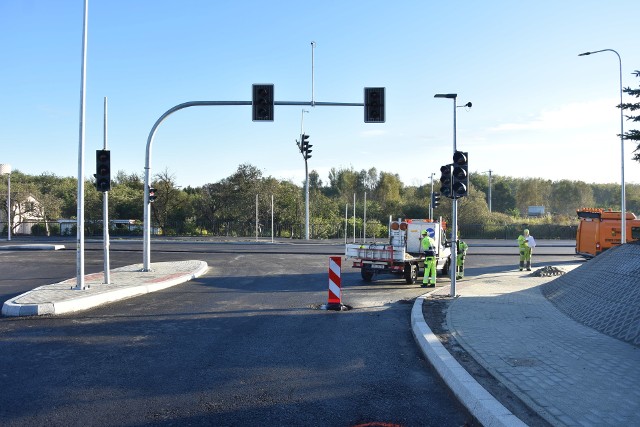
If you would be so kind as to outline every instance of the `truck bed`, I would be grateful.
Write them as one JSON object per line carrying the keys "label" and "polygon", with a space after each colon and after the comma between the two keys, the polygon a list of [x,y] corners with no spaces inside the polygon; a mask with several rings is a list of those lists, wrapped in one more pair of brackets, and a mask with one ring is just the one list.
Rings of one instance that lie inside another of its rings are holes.
{"label": "truck bed", "polygon": [[419,260],[420,256],[415,256],[405,251],[404,247],[395,247],[391,245],[379,244],[347,244],[345,250],[345,256],[348,258],[356,258],[366,260],[393,262],[407,262]]}

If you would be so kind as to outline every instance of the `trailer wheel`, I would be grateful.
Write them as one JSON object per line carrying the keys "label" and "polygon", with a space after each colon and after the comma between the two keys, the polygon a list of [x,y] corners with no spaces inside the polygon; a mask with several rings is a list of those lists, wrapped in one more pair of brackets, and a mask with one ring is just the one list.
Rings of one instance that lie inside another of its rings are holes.
{"label": "trailer wheel", "polygon": [[417,283],[418,277],[418,270],[417,265],[409,263],[405,263],[404,272],[404,277],[407,284],[413,284]]}
{"label": "trailer wheel", "polygon": [[369,270],[361,269],[361,276],[363,280],[367,282],[371,282],[373,278],[374,274],[374,272]]}

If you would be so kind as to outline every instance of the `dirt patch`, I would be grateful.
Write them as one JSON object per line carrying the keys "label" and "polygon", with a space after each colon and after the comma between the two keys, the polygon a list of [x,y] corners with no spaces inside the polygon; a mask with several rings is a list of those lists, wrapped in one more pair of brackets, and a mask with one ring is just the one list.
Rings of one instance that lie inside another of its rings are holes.
{"label": "dirt patch", "polygon": [[546,427],[551,425],[523,402],[505,386],[497,380],[468,353],[456,340],[447,327],[446,320],[447,309],[452,301],[451,296],[434,295],[425,297],[422,309],[424,318],[432,332],[436,335],[447,350],[474,379],[503,405],[522,421],[531,427],[542,426]]}

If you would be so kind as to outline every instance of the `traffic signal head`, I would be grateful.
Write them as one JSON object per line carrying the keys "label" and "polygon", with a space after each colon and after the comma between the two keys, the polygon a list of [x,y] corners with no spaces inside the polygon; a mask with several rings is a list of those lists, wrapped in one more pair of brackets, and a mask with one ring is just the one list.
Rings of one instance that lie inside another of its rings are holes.
{"label": "traffic signal head", "polygon": [[440,183],[441,185],[440,192],[443,196],[448,198],[452,198],[452,164],[442,166],[440,169],[441,171]]}
{"label": "traffic signal head", "polygon": [[456,151],[453,156],[452,188],[453,198],[460,198],[468,195],[469,187],[468,162],[468,152]]}
{"label": "traffic signal head", "polygon": [[274,84],[254,84],[252,88],[252,121],[274,121]]}
{"label": "traffic signal head", "polygon": [[440,193],[438,192],[433,192],[432,195],[432,202],[431,204],[433,209],[437,208],[439,206],[440,198]]}
{"label": "traffic signal head", "polygon": [[148,198],[150,203],[153,203],[156,199],[156,188],[153,187],[149,187],[148,190]]}
{"label": "traffic signal head", "polygon": [[96,150],[96,172],[95,176],[96,180],[96,187],[98,191],[105,192],[109,191],[111,186],[110,173],[110,150]]}
{"label": "traffic signal head", "polygon": [[385,123],[385,88],[364,88],[364,123]]}
{"label": "traffic signal head", "polygon": [[301,145],[300,149],[302,154],[303,154],[304,159],[306,160],[312,157],[310,153],[312,152],[311,147],[314,146],[310,144],[308,140],[309,139],[309,135],[303,134],[301,136]]}

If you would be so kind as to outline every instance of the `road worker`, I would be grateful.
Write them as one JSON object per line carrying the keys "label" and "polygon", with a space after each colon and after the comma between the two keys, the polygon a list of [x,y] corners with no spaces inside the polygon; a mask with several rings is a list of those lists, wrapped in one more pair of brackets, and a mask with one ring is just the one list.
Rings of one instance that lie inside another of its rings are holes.
{"label": "road worker", "polygon": [[426,229],[421,232],[422,240],[421,244],[425,254],[424,266],[423,287],[428,287],[432,286],[435,287],[436,283],[436,241],[428,235],[428,231]]}
{"label": "road worker", "polygon": [[464,276],[464,264],[467,250],[468,246],[465,242],[459,239],[459,231],[458,233],[458,238],[456,242],[457,245],[456,250],[457,255],[456,260],[456,279],[462,279]]}
{"label": "road worker", "polygon": [[535,239],[530,234],[529,229],[524,229],[523,234],[518,237],[519,251],[520,257],[519,270],[522,271],[526,267],[527,271],[531,271],[532,248],[535,247]]}

